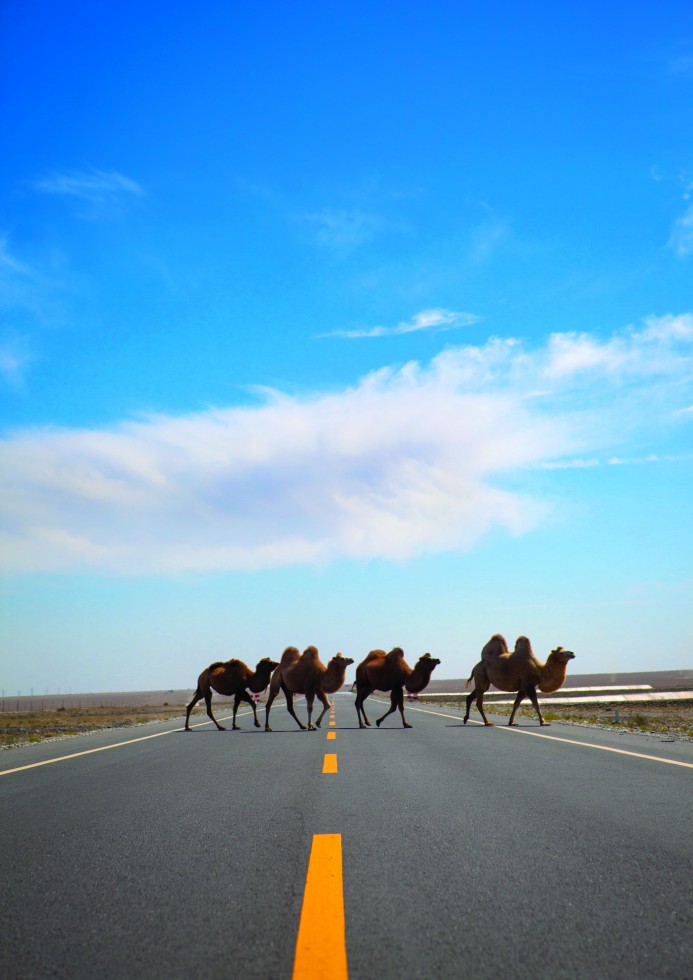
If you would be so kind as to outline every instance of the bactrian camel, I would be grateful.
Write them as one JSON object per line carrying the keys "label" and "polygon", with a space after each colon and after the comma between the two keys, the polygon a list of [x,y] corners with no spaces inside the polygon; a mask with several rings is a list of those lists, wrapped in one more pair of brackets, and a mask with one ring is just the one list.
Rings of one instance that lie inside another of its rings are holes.
{"label": "bactrian camel", "polygon": [[375,691],[390,692],[391,708],[375,723],[379,727],[385,718],[398,709],[401,715],[403,728],[413,727],[404,718],[404,689],[411,693],[419,693],[428,685],[432,672],[441,661],[426,653],[421,656],[413,669],[404,661],[404,654],[401,648],[397,647],[387,653],[383,650],[372,650],[356,668],[356,709],[360,728],[371,727],[365,712],[364,703],[367,697]]}
{"label": "bactrian camel", "polygon": [[[308,646],[301,655],[296,647],[291,646],[286,648],[270,680],[270,688],[266,706],[265,730],[270,731],[269,716],[272,703],[281,689],[285,696],[288,711],[302,729],[314,730],[320,726],[323,717],[330,705],[326,695],[337,692],[344,684],[346,669],[355,661],[338,653],[331,659],[326,667],[321,661],[316,647]],[[305,694],[308,713],[308,726],[304,725],[296,716],[293,706],[293,694]],[[323,706],[323,710],[314,725],[311,720],[313,705],[316,696]]]}
{"label": "bactrian camel", "polygon": [[574,653],[559,646],[551,652],[544,665],[533,654],[529,639],[523,636],[517,638],[514,651],[510,652],[503,636],[495,634],[483,648],[480,662],[476,664],[465,686],[474,680],[474,690],[466,697],[466,713],[463,720],[467,723],[472,703],[476,702],[485,725],[490,725],[483,708],[483,696],[491,685],[502,691],[518,693],[514,703],[508,724],[512,726],[517,724],[514,719],[518,708],[525,698],[529,698],[536,711],[542,726],[550,725],[542,716],[537,697],[537,689],[547,695],[559,690],[565,680],[568,662],[576,657]]}
{"label": "bactrian camel", "polygon": [[234,695],[233,718],[233,730],[239,730],[236,720],[237,710],[242,700],[248,702],[253,710],[255,727],[261,727],[257,717],[255,701],[248,695],[247,690],[256,693],[263,691],[268,685],[272,671],[278,666],[278,662],[266,657],[258,662],[255,672],[240,660],[232,659],[225,662],[214,662],[200,674],[194,697],[187,707],[186,715],[185,730],[190,731],[189,722],[190,714],[194,706],[203,698],[206,704],[207,714],[219,730],[225,730],[224,726],[218,723],[211,711],[212,690],[222,695],[229,696]]}

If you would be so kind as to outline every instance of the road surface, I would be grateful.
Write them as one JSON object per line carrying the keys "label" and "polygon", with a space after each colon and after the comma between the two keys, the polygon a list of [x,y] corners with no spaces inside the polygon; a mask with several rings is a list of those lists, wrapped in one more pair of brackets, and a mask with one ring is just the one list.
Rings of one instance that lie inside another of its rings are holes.
{"label": "road surface", "polygon": [[[690,978],[693,974],[693,744],[556,724],[544,729],[525,719],[519,729],[463,724],[455,709],[406,706],[413,729],[404,731],[394,714],[378,729],[358,730],[352,694],[336,694],[333,725],[314,732],[300,732],[280,702],[272,707],[272,734],[252,728],[249,713],[238,716],[243,732],[219,732],[205,721],[186,734],[174,723],[158,723],[0,752],[0,974],[7,978],[253,978],[351,980],[402,978]],[[372,698],[366,703],[372,722],[384,707]],[[215,698],[218,719],[230,715]]]}

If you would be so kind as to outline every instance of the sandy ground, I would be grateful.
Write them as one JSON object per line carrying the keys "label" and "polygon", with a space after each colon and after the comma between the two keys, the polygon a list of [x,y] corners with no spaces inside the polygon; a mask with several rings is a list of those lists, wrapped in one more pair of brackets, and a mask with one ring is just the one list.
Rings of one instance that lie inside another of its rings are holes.
{"label": "sandy ground", "polygon": [[[646,734],[661,734],[680,739],[693,740],[693,699],[689,702],[677,702],[639,703],[624,705],[548,705],[542,709],[544,720]],[[429,702],[439,705],[443,702],[458,708],[464,706],[465,698],[453,696],[449,698],[430,698]],[[485,708],[487,714],[510,716],[510,707],[497,707],[486,701]],[[517,717],[537,718],[532,706],[520,709]],[[474,704],[470,717],[480,721],[480,716]],[[423,693],[418,700],[425,703],[427,698]]]}

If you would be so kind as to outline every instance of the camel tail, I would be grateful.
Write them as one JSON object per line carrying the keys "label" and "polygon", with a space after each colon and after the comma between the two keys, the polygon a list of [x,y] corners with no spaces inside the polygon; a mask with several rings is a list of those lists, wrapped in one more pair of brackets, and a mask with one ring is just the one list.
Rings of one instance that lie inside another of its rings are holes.
{"label": "camel tail", "polygon": [[473,670],[472,673],[465,683],[464,687],[465,687],[466,690],[469,686],[473,678]]}

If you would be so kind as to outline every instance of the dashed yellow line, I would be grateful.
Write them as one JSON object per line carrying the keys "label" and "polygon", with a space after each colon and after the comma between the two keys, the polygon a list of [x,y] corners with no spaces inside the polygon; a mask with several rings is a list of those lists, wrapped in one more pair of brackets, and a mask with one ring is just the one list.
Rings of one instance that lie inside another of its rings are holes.
{"label": "dashed yellow line", "polygon": [[292,980],[345,980],[348,976],[346,951],[341,834],[319,834],[313,836],[296,947]]}
{"label": "dashed yellow line", "polygon": [[332,740],[336,739],[336,732],[331,731],[327,733],[327,740]]}
{"label": "dashed yellow line", "polygon": [[326,753],[324,756],[323,766],[322,770],[323,774],[334,774],[338,773],[337,753]]}

